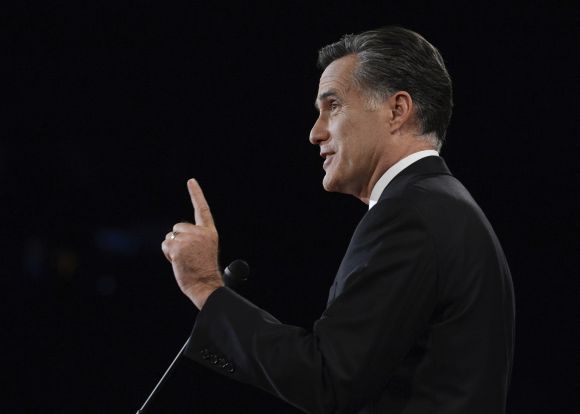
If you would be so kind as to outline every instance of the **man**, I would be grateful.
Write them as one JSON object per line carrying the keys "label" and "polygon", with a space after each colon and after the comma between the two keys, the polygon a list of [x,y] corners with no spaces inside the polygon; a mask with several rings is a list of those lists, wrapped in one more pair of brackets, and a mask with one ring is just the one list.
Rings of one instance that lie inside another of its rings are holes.
{"label": "man", "polygon": [[356,229],[330,291],[327,308],[311,331],[279,323],[275,318],[223,286],[217,263],[218,235],[207,203],[195,179],[188,182],[197,224],[177,223],[163,242],[163,250],[171,264],[180,288],[200,310],[185,355],[237,380],[252,384],[276,395],[308,413],[504,413],[513,353],[514,304],[510,272],[500,245],[487,219],[461,183],[453,177],[438,155],[452,111],[451,82],[439,52],[421,36],[403,28],[389,27],[346,37],[320,50],[319,61],[322,70],[316,102],[319,114],[310,134],[311,143],[319,146],[324,162],[324,189],[353,195],[370,206]]}

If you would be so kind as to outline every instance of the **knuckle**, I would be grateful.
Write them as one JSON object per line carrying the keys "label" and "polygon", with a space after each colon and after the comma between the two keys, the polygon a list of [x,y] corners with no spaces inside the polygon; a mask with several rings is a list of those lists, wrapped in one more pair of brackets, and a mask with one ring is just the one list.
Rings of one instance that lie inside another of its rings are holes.
{"label": "knuckle", "polygon": [[178,222],[180,223],[176,223],[173,227],[173,231],[179,231],[181,232],[188,231],[192,228],[193,224],[188,222]]}

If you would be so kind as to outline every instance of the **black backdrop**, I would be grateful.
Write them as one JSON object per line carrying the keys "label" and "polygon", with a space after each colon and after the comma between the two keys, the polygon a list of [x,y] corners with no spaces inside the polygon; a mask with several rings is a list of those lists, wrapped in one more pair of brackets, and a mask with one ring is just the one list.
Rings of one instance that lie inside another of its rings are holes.
{"label": "black backdrop", "polygon": [[[222,264],[243,257],[252,265],[252,276],[242,293],[286,323],[309,327],[324,308],[327,291],[352,231],[366,207],[353,198],[323,192],[321,159],[306,139],[315,117],[313,102],[319,74],[315,67],[316,49],[344,34],[396,23],[418,31],[441,50],[454,81],[456,108],[442,156],[486,211],[504,245],[512,269],[517,299],[517,343],[509,413],[577,412],[578,294],[578,164],[578,52],[580,19],[572,2],[530,3],[520,6],[453,2],[443,3],[347,2],[203,4],[121,0],[116,2],[19,2],[3,12],[3,124],[0,148],[0,186],[4,223],[2,235],[3,363],[7,385],[2,412],[115,413],[136,411],[187,336],[195,316],[193,306],[180,294],[159,245],[174,222],[193,219],[185,184],[188,177],[196,176],[204,188],[220,232]],[[226,380],[184,360],[153,408],[158,413],[297,412],[292,408],[259,391]]]}

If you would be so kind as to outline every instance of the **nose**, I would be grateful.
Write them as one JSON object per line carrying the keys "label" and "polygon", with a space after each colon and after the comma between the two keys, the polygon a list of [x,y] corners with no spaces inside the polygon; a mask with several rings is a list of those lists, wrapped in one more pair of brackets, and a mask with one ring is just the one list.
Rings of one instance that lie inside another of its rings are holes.
{"label": "nose", "polygon": [[322,116],[319,116],[315,122],[310,132],[309,139],[310,143],[314,145],[320,145],[324,141],[329,140],[329,134],[326,121],[322,119]]}

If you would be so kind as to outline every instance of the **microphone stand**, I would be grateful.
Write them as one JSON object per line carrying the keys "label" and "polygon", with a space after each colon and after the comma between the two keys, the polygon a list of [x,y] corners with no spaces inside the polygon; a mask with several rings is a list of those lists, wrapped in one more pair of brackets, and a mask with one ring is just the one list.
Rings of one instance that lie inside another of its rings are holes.
{"label": "microphone stand", "polygon": [[[249,270],[249,266],[245,261],[239,260],[235,260],[224,269],[223,279],[226,286],[234,288],[241,283],[246,281]],[[152,391],[142,406],[137,412],[136,414],[141,414],[145,413],[149,406],[150,401],[154,398],[158,391],[172,374],[177,363],[181,358],[185,349],[189,343],[189,336],[186,341],[157,384]]]}
{"label": "microphone stand", "polygon": [[136,414],[143,414],[148,407],[149,402],[151,401],[156,394],[158,389],[160,389],[172,373],[177,362],[181,357],[186,347],[189,343],[189,336],[188,338],[182,347],[161,378],[148,397],[142,406],[137,412]]}

